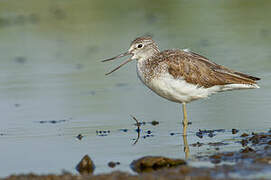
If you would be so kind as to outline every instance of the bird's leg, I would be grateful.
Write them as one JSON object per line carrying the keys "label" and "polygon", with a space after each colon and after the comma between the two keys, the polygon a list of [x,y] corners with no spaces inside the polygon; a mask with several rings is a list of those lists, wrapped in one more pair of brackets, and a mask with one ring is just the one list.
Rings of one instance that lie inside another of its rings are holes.
{"label": "bird's leg", "polygon": [[183,135],[186,136],[187,134],[187,129],[188,123],[187,116],[186,107],[186,103],[182,103],[183,113]]}
{"label": "bird's leg", "polygon": [[184,145],[185,159],[188,159],[189,155],[189,147],[187,139],[187,128],[188,124],[187,115],[186,107],[186,103],[182,103],[183,113],[183,139]]}

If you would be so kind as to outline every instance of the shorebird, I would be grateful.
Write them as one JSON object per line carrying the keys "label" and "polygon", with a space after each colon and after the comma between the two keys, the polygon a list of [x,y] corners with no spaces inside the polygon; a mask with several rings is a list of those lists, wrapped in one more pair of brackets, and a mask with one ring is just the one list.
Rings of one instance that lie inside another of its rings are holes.
{"label": "shorebird", "polygon": [[172,49],[160,51],[154,40],[149,36],[142,36],[133,40],[128,51],[117,56],[101,61],[104,62],[109,61],[126,56],[130,55],[130,58],[111,71],[105,74],[108,75],[115,71],[127,63],[133,60],[137,60],[137,73],[140,80],[150,89],[160,96],[174,102],[182,104],[183,114],[183,135],[186,137],[188,121],[187,119],[186,104],[192,101],[208,97],[209,96],[218,92],[241,89],[250,89],[259,88],[256,81],[260,80],[260,78],[252,76],[236,71],[215,63],[211,61],[207,58],[194,52],[184,49]]}

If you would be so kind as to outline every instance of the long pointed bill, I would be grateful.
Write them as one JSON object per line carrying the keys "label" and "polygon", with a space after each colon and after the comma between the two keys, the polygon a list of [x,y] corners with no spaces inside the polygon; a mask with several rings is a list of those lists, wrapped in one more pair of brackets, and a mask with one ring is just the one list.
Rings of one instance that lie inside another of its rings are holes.
{"label": "long pointed bill", "polygon": [[101,62],[105,62],[113,60],[119,58],[129,55],[130,55],[132,54],[128,52],[124,52],[126,53],[123,53],[117,56],[107,59],[106,59]]}
{"label": "long pointed bill", "polygon": [[[105,74],[106,75],[108,75],[112,73],[120,68],[124,65],[133,60],[130,58],[128,60],[122,63],[117,67],[111,71]],[[112,60],[111,58],[110,60]]]}

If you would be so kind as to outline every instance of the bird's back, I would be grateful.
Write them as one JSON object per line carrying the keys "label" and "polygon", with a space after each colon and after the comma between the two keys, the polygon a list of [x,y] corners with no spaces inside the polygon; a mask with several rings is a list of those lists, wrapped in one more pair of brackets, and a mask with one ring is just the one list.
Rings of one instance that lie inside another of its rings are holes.
{"label": "bird's back", "polygon": [[181,78],[189,83],[197,85],[201,87],[209,88],[216,85],[241,84],[247,84],[251,85],[256,84],[256,81],[261,79],[256,77],[255,77],[236,71],[230,69],[212,62],[208,59],[200,55],[193,52],[181,50],[175,49],[177,50],[167,50],[163,51],[147,60],[145,64],[150,69],[149,76],[154,76],[158,74],[162,70],[166,71],[176,79]]}

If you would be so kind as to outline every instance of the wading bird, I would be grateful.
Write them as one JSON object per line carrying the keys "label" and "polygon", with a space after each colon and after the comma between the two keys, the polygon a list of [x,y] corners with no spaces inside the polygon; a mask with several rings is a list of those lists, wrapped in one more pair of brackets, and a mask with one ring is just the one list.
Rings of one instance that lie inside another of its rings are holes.
{"label": "wading bird", "polygon": [[150,89],[160,96],[174,102],[182,104],[183,114],[183,135],[186,136],[188,123],[187,119],[186,104],[192,101],[208,97],[208,96],[219,92],[241,89],[249,89],[260,88],[255,82],[261,78],[248,75],[225,67],[212,62],[205,57],[191,51],[178,49],[172,49],[160,51],[157,45],[150,36],[137,37],[132,43],[128,51],[110,59],[102,60],[104,62],[130,55],[130,58],[105,75],[108,75],[115,71],[127,63],[133,60],[137,60],[137,74],[141,81]]}

